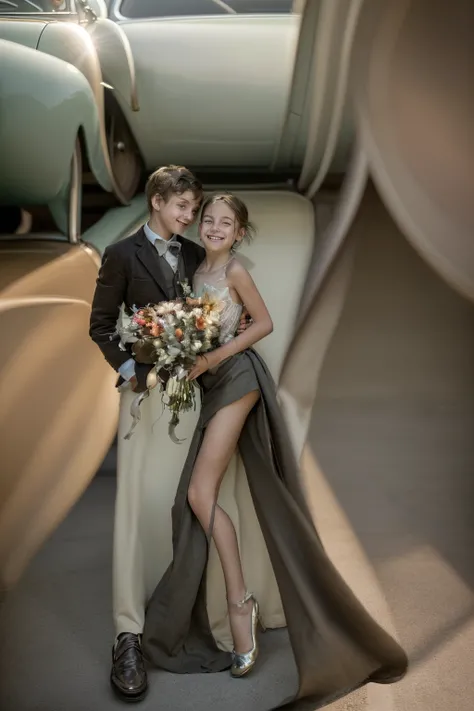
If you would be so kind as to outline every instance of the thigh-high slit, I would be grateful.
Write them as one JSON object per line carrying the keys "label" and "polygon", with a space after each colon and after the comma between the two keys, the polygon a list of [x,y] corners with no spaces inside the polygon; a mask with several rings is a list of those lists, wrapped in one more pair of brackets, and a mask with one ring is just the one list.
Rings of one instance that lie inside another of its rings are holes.
{"label": "thigh-high slit", "polygon": [[248,350],[223,363],[215,372],[202,375],[202,409],[180,480],[172,512],[173,560],[150,599],[146,613],[143,646],[148,661],[155,666],[177,673],[219,672],[230,667],[231,655],[219,648],[212,634],[206,604],[206,570],[209,548],[209,531],[205,532],[189,506],[188,488],[206,426],[216,412],[252,390],[259,389],[261,397],[248,416],[239,438],[239,451],[243,461],[255,509],[279,589],[299,678],[299,687],[295,698],[310,697],[318,706],[371,680],[390,681],[403,675],[407,666],[406,655],[400,647],[372,618],[353,594],[326,555],[317,532],[301,485],[299,469],[277,401],[275,386],[264,362],[253,350]]}

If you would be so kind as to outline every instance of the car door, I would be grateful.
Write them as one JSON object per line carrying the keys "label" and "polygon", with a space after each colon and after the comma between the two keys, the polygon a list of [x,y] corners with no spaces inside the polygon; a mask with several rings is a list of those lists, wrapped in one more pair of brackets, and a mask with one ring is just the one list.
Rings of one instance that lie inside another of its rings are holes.
{"label": "car door", "polygon": [[299,32],[299,15],[292,12],[292,2],[280,0],[197,0],[193,2],[186,0],[121,0],[110,5],[110,17],[118,22],[129,40],[134,60],[141,111],[134,114],[126,106],[122,107],[150,171],[161,163],[181,163],[205,170],[233,170],[268,171],[273,161],[285,116]]}

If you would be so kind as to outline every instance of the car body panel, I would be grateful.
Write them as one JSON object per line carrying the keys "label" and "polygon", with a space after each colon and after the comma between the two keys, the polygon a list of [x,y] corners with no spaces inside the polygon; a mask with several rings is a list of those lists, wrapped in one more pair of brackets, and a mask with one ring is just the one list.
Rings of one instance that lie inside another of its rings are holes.
{"label": "car body panel", "polygon": [[[300,33],[300,16],[296,14],[225,14],[218,16],[182,17],[122,21],[120,25],[128,36],[134,57],[142,109],[142,113],[127,118],[149,170],[162,163],[181,162],[196,168],[234,168],[254,170],[295,172],[303,165],[314,112],[312,94],[331,92],[318,120],[320,137],[312,153],[313,174],[317,174],[320,161],[325,160],[324,172],[343,172],[354,137],[351,107],[347,104],[340,108],[336,126],[333,121],[334,99],[341,67],[335,51],[326,59],[328,41],[318,52],[318,64],[314,63],[315,52],[328,33],[339,41],[344,40],[349,12],[343,8],[332,15],[332,26],[328,26],[328,3],[315,3],[311,26]],[[326,136],[330,131],[334,134],[330,156],[324,150]],[[301,49],[301,41],[307,38],[307,45]],[[245,52],[241,51],[245,37]]]}
{"label": "car body panel", "polygon": [[102,255],[106,248],[110,244],[120,240],[136,231],[147,220],[148,212],[145,196],[141,194],[135,197],[129,205],[116,207],[109,210],[91,227],[83,233],[82,238],[85,243],[92,246],[97,253]]}
{"label": "car body panel", "polygon": [[274,169],[291,167],[295,170],[302,170],[299,183],[303,189],[317,175],[325,176],[329,173],[342,174],[347,167],[350,148],[354,140],[354,125],[350,101],[346,101],[347,93],[344,81],[349,65],[348,53],[344,49],[350,46],[350,39],[353,33],[353,16],[359,2],[349,3],[345,0],[319,0],[308,4],[300,32],[286,117],[274,163]]}
{"label": "car body panel", "polygon": [[[88,81],[95,101],[95,107],[91,106],[90,110],[79,112],[85,139],[89,167],[98,183],[108,192],[113,192],[121,203],[126,204],[128,200],[122,193],[114,177],[110,160],[106,132],[104,102],[104,87],[100,57],[104,59],[108,81],[113,83],[121,101],[136,110],[138,106],[133,61],[127,39],[119,27],[107,19],[99,19],[91,23],[78,24],[80,15],[65,13],[67,20],[56,21],[54,14],[46,21],[25,15],[22,19],[16,19],[0,17],[0,37],[7,37],[11,41],[35,49],[63,60],[80,71]],[[67,66],[63,66],[62,85],[67,84],[69,75]],[[64,185],[69,178],[70,165],[61,177]],[[58,153],[62,157],[62,146],[60,140]],[[43,82],[47,94],[48,81]],[[54,154],[55,147],[53,142],[50,147]],[[64,116],[58,116],[58,121],[64,120]],[[87,30],[95,25],[95,29]],[[110,61],[113,54],[114,62]],[[62,229],[62,224],[57,225]]]}
{"label": "car body panel", "polygon": [[106,19],[108,16],[108,10],[107,3],[103,0],[88,0],[87,4],[95,14],[98,18],[102,18]]}
{"label": "car body panel", "polygon": [[[287,12],[278,14],[229,14],[125,21],[118,24],[101,18],[78,25],[79,14],[70,16],[72,21],[51,21],[43,26],[37,49],[59,57],[78,67],[88,79],[95,94],[100,117],[104,112],[102,79],[110,86],[136,142],[145,167],[149,172],[165,162],[184,163],[197,170],[267,172],[296,173],[305,159],[311,108],[301,97],[311,95],[316,76],[308,70],[314,50],[314,39],[306,52],[305,67],[295,66],[300,30],[301,15]],[[335,140],[335,147],[326,170],[340,172],[344,169],[353,134],[350,112],[346,110]],[[331,125],[332,105],[330,101],[321,124],[322,130]],[[327,66],[325,81],[337,76],[337,67]],[[316,167],[324,152],[321,146],[312,157]],[[122,203],[126,202],[115,184],[113,190]],[[103,152],[107,152],[104,129],[102,131]],[[84,35],[92,37],[95,53]],[[324,27],[319,29],[319,35],[324,35]]]}
{"label": "car body panel", "polygon": [[92,39],[100,64],[104,80],[110,84],[119,96],[120,103],[127,105],[134,111],[139,111],[139,103],[136,82],[135,65],[133,56],[128,39],[122,28],[108,19],[99,19],[85,27]]}
{"label": "car body panel", "polygon": [[0,39],[16,42],[36,50],[39,39],[44,28],[47,24],[47,21],[31,18],[25,20],[0,17]]}
{"label": "car body panel", "polygon": [[141,111],[135,114],[122,107],[149,169],[170,162],[199,166],[239,166],[249,168],[270,168],[285,116],[299,30],[299,18],[295,16],[252,16],[226,15],[221,17],[125,22],[120,25],[129,39],[135,62]]}
{"label": "car body panel", "polygon": [[339,164],[347,165],[349,156],[348,149],[354,138],[352,103],[348,95],[348,80],[352,47],[360,10],[363,4],[363,0],[355,0],[349,3],[345,0],[322,0],[307,7],[317,13],[315,19],[303,28],[299,50],[305,42],[311,46],[310,60],[301,62],[303,71],[308,71],[303,112],[302,129],[297,139],[297,146],[293,160],[301,170],[298,185],[301,190],[310,191],[313,197],[327,175]]}
{"label": "car body panel", "polygon": [[38,50],[63,60],[78,68],[84,75],[88,81],[94,94],[97,104],[100,103],[103,89],[101,85],[102,77],[101,68],[94,45],[88,32],[82,27],[73,23],[51,22],[45,26],[38,44]]}
{"label": "car body panel", "polygon": [[15,43],[9,43],[2,40],[0,44],[2,78],[0,100],[2,119],[0,126],[0,153],[2,157],[2,170],[0,174],[0,201],[4,204],[48,204],[63,191],[70,178],[70,167],[78,131],[82,128],[91,161],[91,167],[98,181],[107,189],[112,189],[100,142],[100,125],[96,104],[89,84],[82,73],[75,67],[47,54],[40,53]]}
{"label": "car body panel", "polygon": [[[44,29],[38,45],[38,50],[62,59],[77,68],[88,81],[94,96],[97,111],[95,115],[90,112],[88,116],[84,116],[84,124],[90,124],[97,115],[99,126],[99,131],[95,138],[95,147],[88,146],[88,157],[92,171],[101,186],[105,189],[114,193],[123,204],[127,203],[120,190],[114,178],[108,150],[105,122],[104,99],[104,89],[101,65],[94,43],[90,35],[84,27],[73,23],[51,22]],[[126,72],[124,78],[125,84],[129,78],[129,65],[119,64]],[[125,54],[120,54],[122,61]],[[130,96],[126,101],[130,104]],[[113,46],[118,47],[116,41]]]}
{"label": "car body panel", "polygon": [[301,5],[305,0],[230,0],[226,3],[219,0],[140,0],[140,2],[123,0],[107,0],[109,11],[109,16],[116,21],[170,17],[189,17],[232,14],[289,14],[293,12],[301,12]]}
{"label": "car body panel", "polygon": [[47,204],[59,194],[69,180],[70,164],[78,131],[82,128],[90,161],[91,169],[99,183],[107,190],[111,190],[112,185],[101,145],[99,116],[90,85],[79,70],[61,60],[12,43],[1,42],[2,60],[2,88],[0,100],[3,105],[3,118],[0,128],[0,150],[3,159],[0,180],[0,198],[3,203],[18,204]]}

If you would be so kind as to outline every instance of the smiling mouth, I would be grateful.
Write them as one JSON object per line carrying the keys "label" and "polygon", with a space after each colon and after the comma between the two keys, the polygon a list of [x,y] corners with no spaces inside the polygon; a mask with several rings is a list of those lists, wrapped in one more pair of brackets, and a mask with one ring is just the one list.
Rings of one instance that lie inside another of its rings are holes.
{"label": "smiling mouth", "polygon": [[224,240],[224,238],[222,237],[207,235],[207,239],[214,242],[219,242]]}

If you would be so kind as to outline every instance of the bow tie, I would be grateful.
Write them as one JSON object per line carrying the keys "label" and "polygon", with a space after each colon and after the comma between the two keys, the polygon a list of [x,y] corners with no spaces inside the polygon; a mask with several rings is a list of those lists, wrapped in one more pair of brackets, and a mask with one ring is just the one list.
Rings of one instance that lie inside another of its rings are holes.
{"label": "bow tie", "polygon": [[176,240],[172,240],[166,241],[160,239],[156,239],[154,243],[160,257],[164,257],[168,251],[174,256],[177,257],[179,256],[181,249],[181,243]]}

